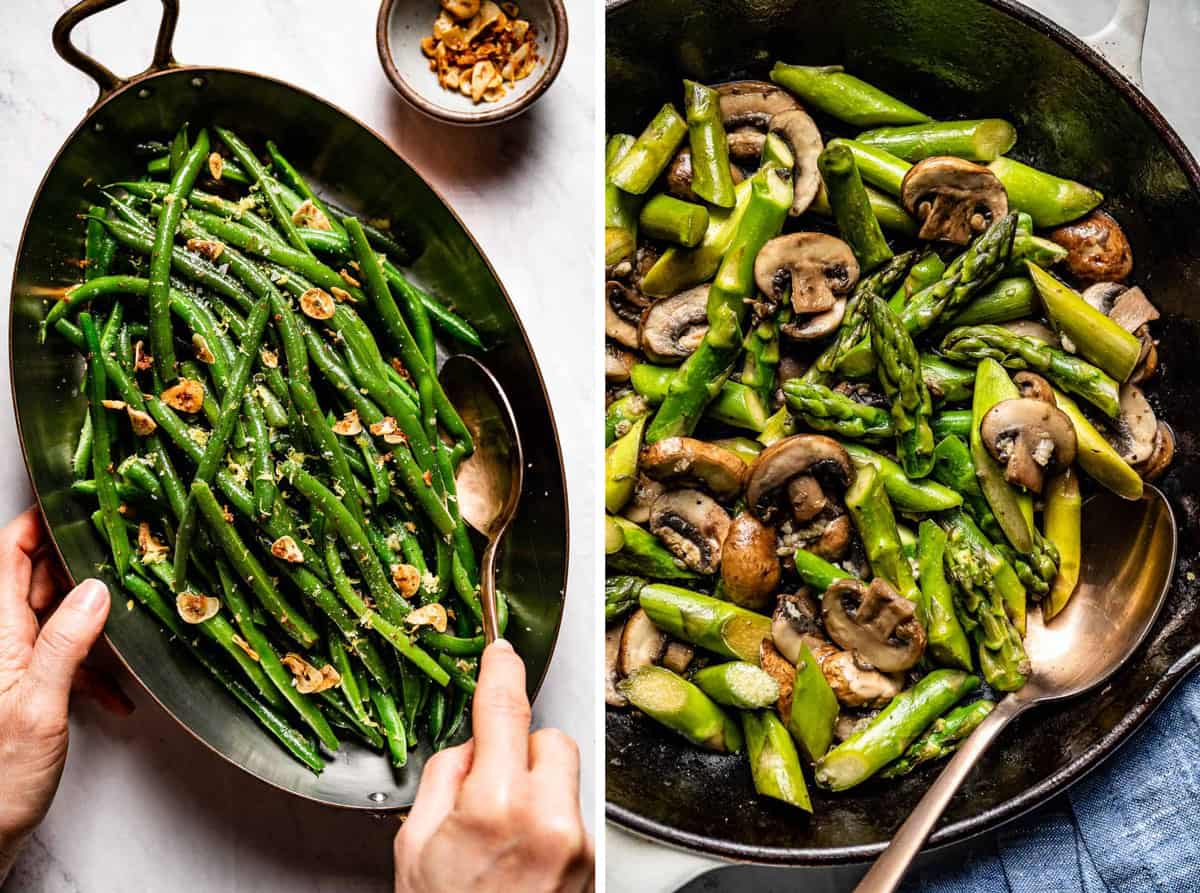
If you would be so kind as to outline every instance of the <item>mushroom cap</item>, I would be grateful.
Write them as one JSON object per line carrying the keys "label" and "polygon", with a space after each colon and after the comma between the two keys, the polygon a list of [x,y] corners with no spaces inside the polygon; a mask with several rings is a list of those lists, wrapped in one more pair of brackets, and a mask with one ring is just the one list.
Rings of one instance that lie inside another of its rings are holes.
{"label": "mushroom cap", "polygon": [[1127,331],[1136,334],[1147,324],[1160,318],[1160,314],[1156,307],[1151,303],[1141,288],[1136,286],[1124,290],[1115,300],[1108,314],[1111,319]]}
{"label": "mushroom cap", "polygon": [[703,284],[654,302],[643,312],[638,330],[638,340],[648,359],[655,363],[668,364],[678,363],[690,356],[699,345],[708,329],[707,298],[710,286]]}
{"label": "mushroom cap", "polygon": [[616,684],[620,677],[618,666],[620,647],[624,624],[618,624],[607,629],[605,636],[605,701],[607,705],[620,708],[627,706],[628,702],[624,695],[617,689]]}
{"label": "mushroom cap", "polygon": [[822,599],[822,617],[830,638],[845,649],[852,651],[875,668],[885,672],[906,670],[916,664],[925,650],[926,638],[924,629],[916,618],[916,604],[899,594],[885,579],[876,577],[869,586],[851,578],[837,581],[827,589]]}
{"label": "mushroom cap", "polygon": [[820,608],[806,587],[795,594],[780,595],[772,616],[772,641],[779,651],[790,663],[799,664],[801,645],[806,645],[815,652],[818,647],[827,643],[819,618]]}
{"label": "mushroom cap", "polygon": [[779,716],[786,721],[790,716],[796,667],[778,651],[769,638],[764,638],[759,645],[759,666],[777,683],[780,693],[776,705]]}
{"label": "mushroom cap", "polygon": [[816,518],[828,506],[829,501],[820,484],[814,476],[809,474],[802,474],[792,477],[787,483],[787,497],[792,509],[792,516],[799,523],[804,524]]}
{"label": "mushroom cap", "polygon": [[832,438],[814,434],[799,434],[782,439],[763,451],[752,466],[746,485],[747,508],[766,523],[773,523],[789,481],[799,475],[815,475],[830,483],[835,482],[844,489],[853,480],[854,468],[844,448]]}
{"label": "mushroom cap", "polygon": [[845,297],[858,282],[860,271],[858,262],[848,244],[834,236],[812,232],[797,232],[779,236],[768,241],[757,254],[754,265],[755,283],[764,294],[778,300],[790,292],[793,309],[799,314],[819,314],[833,309],[839,297]]}
{"label": "mushroom cap", "polygon": [[742,127],[767,128],[773,116],[786,111],[800,108],[799,103],[791,94],[769,82],[750,80],[728,82],[716,87],[723,126],[727,132]]}
{"label": "mushroom cap", "polygon": [[1013,380],[1020,391],[1022,397],[1042,401],[1056,407],[1057,403],[1052,387],[1046,379],[1036,373],[1025,370],[1014,375]]}
{"label": "mushroom cap", "polygon": [[849,707],[883,707],[903,689],[903,674],[886,674],[875,669],[863,666],[854,652],[827,645],[819,653],[813,652],[824,675],[840,704]]}
{"label": "mushroom cap", "polygon": [[635,356],[612,342],[606,340],[605,367],[605,374],[607,383],[623,383],[629,380],[632,368],[636,361]]}
{"label": "mushroom cap", "polygon": [[741,492],[748,470],[746,463],[734,453],[699,439],[679,436],[662,439],[644,448],[640,458],[640,469],[647,476],[660,482],[703,487],[719,499],[730,500]]}
{"label": "mushroom cap", "polygon": [[802,215],[809,207],[819,191],[822,182],[817,161],[823,149],[823,143],[819,129],[811,117],[801,109],[797,108],[776,114],[770,119],[769,132],[778,135],[786,142],[793,155],[793,202],[788,214],[794,217]]}
{"label": "mushroom cap", "polygon": [[1159,432],[1159,423],[1153,410],[1140,387],[1133,384],[1124,384],[1119,389],[1119,418],[1111,425],[1108,440],[1121,457],[1132,466],[1137,466],[1150,460],[1158,446]]}
{"label": "mushroom cap", "polygon": [[617,668],[620,676],[626,676],[641,667],[653,664],[659,660],[666,646],[666,636],[651,620],[643,609],[639,608],[625,622],[620,640],[617,661]]}
{"label": "mushroom cap", "polygon": [[727,132],[726,137],[729,157],[740,162],[757,163],[761,155],[766,138],[765,133],[758,129],[747,127]]}
{"label": "mushroom cap", "polygon": [[839,297],[829,310],[783,324],[780,328],[781,333],[792,340],[801,341],[808,341],[823,338],[833,334],[840,326],[844,317],[847,302],[845,298]]}
{"label": "mushroom cap", "polygon": [[1028,319],[1022,319],[999,324],[1004,328],[1016,334],[1057,348],[1061,346],[1061,340],[1058,334],[1044,324],[1036,320]]}
{"label": "mushroom cap", "polygon": [[695,656],[695,650],[693,646],[685,642],[674,640],[669,640],[660,660],[660,665],[678,674],[683,674]]}
{"label": "mushroom cap", "polygon": [[635,349],[639,348],[638,325],[644,310],[651,302],[636,289],[628,286],[616,280],[607,280],[605,286],[605,335],[627,348]]}
{"label": "mushroom cap", "polygon": [[649,524],[651,530],[674,555],[687,567],[700,573],[711,574],[719,567],[722,555],[722,548],[731,524],[729,516],[719,504],[705,493],[692,489],[681,489],[665,492],[651,506]]}
{"label": "mushroom cap", "polygon": [[906,210],[920,221],[919,239],[938,240],[965,245],[992,223],[1008,214],[1008,199],[1004,186],[992,171],[984,166],[951,156],[934,156],[917,162],[904,176],[901,186],[901,201]]}
{"label": "mushroom cap", "polygon": [[845,514],[840,514],[830,520],[821,534],[816,541],[809,544],[808,549],[815,554],[830,561],[842,560],[848,550],[851,543],[853,529],[849,516]]}
{"label": "mushroom cap", "polygon": [[1036,493],[1041,493],[1045,475],[1057,472],[1074,461],[1077,445],[1075,430],[1070,418],[1055,406],[1042,400],[1024,397],[997,402],[981,421],[980,433],[986,448],[993,458],[1005,466],[1005,479]]}
{"label": "mushroom cap", "polygon": [[[703,201],[692,189],[693,170],[690,147],[684,146],[676,154],[669,165],[666,172],[667,192],[683,200],[697,203]],[[729,167],[734,184],[740,183],[744,178],[742,171],[737,165],[731,163]]]}
{"label": "mushroom cap", "polygon": [[775,533],[748,512],[741,512],[733,519],[723,545],[720,571],[725,593],[732,602],[748,609],[761,611],[767,607],[781,577],[781,565],[775,550]]}
{"label": "mushroom cap", "polygon": [[1172,461],[1175,449],[1175,437],[1171,428],[1167,423],[1159,420],[1157,428],[1154,451],[1148,459],[1137,467],[1138,472],[1146,481],[1153,481],[1164,473]]}
{"label": "mushroom cap", "polygon": [[667,489],[664,485],[639,473],[630,500],[625,506],[621,514],[628,520],[637,524],[646,524],[649,520],[652,503]]}
{"label": "mushroom cap", "polygon": [[1089,304],[1104,313],[1120,326],[1141,339],[1142,347],[1137,366],[1129,378],[1129,383],[1140,384],[1153,377],[1158,365],[1158,356],[1155,342],[1148,328],[1149,323],[1160,318],[1160,314],[1139,286],[1129,287],[1117,282],[1097,282],[1085,289],[1082,296]]}
{"label": "mushroom cap", "polygon": [[1090,282],[1123,280],[1132,273],[1133,261],[1131,247],[1122,229],[1112,216],[1101,210],[1096,210],[1081,219],[1052,230],[1049,234],[1049,239],[1067,249],[1068,253],[1064,262],[1069,272],[1079,279]]}

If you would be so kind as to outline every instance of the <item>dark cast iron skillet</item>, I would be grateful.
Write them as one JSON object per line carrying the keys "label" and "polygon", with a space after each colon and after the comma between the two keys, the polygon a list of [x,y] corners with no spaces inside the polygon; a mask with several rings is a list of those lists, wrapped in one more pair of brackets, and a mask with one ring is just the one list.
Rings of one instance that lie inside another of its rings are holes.
{"label": "dark cast iron skillet", "polygon": [[[70,496],[70,456],[85,410],[81,357],[51,333],[44,348],[36,343],[46,292],[78,281],[85,185],[110,183],[137,174],[136,143],[172,133],[183,124],[225,124],[258,146],[272,137],[318,185],[365,215],[401,222],[414,253],[413,277],[437,294],[451,297],[458,311],[479,329],[487,350],[480,352],[508,392],[521,432],[528,462],[523,500],[500,557],[499,584],[513,601],[508,635],[526,662],[531,695],[535,693],[548,666],[562,614],[568,550],[566,491],[556,430],[541,375],[513,305],[485,257],[464,226],[428,183],[378,135],[335,106],[289,84],[247,72],[175,64],[170,53],[178,0],[166,0],[153,61],[147,71],[124,81],[70,44],[70,31],[80,21],[123,0],[84,0],[66,12],[55,28],[54,42],[60,56],[98,81],[101,96],[52,162],[30,210],[16,261],[11,306],[11,372],[18,425],[32,484],[59,552],[74,581],[89,576],[109,556],[88,521],[92,507]],[[377,810],[410,806],[427,752],[418,750],[394,776],[385,759],[348,742],[319,778],[293,760],[140,610],[126,611],[123,598],[116,598],[105,632],[109,642],[133,675],[185,729],[222,756],[271,785],[331,806]]]}
{"label": "dark cast iron skillet", "polygon": [[[607,11],[607,131],[637,133],[665,99],[678,100],[681,77],[713,82],[743,77],[764,78],[774,60],[811,64],[839,64],[937,117],[1006,117],[1020,131],[1014,157],[1099,187],[1134,245],[1135,277],[1165,314],[1154,332],[1161,339],[1162,375],[1147,391],[1151,403],[1176,431],[1178,447],[1173,468],[1161,483],[1180,522],[1179,562],[1166,607],[1146,643],[1108,686],[1086,697],[1031,712],[1012,725],[952,803],[931,845],[945,845],[995,827],[1060,792],[1117,749],[1200,659],[1200,589],[1192,576],[1200,546],[1197,396],[1200,392],[1200,170],[1178,137],[1147,99],[1088,47],[1041,16],[1005,0],[615,0]],[[812,817],[755,794],[744,758],[707,755],[682,745],[642,718],[609,710],[607,717],[607,816],[613,823],[664,842],[717,856],[764,863],[814,865],[862,861],[879,853],[924,792],[940,765],[896,782],[868,784],[840,796],[815,791]]]}

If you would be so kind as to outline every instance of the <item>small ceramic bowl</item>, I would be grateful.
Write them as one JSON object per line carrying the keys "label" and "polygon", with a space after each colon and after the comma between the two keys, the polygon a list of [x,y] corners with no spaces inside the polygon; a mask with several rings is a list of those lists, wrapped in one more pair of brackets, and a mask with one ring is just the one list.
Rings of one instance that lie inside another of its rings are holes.
{"label": "small ceramic bowl", "polygon": [[528,20],[536,30],[540,60],[532,75],[507,88],[507,95],[494,102],[474,103],[470,97],[441,86],[420,46],[421,40],[430,34],[433,22],[441,8],[438,0],[383,0],[377,20],[377,44],[380,61],[389,80],[406,101],[422,112],[436,119],[459,125],[484,125],[511,119],[526,110],[546,91],[557,75],[565,55],[568,39],[567,15],[562,0],[517,0],[521,18]]}

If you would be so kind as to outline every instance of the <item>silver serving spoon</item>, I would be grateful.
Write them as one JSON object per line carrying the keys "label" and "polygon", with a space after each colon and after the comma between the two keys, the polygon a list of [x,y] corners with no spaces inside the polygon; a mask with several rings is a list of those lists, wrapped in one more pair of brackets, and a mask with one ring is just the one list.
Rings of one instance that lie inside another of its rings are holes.
{"label": "silver serving spoon", "polygon": [[500,637],[495,581],[497,547],[516,512],[522,490],[524,461],[519,435],[509,402],[499,383],[487,368],[470,356],[459,354],[446,359],[438,377],[448,398],[458,411],[474,439],[475,449],[459,466],[455,478],[458,508],[464,520],[489,540],[482,557],[480,586],[485,640],[489,643]]}
{"label": "silver serving spoon", "polygon": [[987,748],[1013,719],[1036,704],[1076,696],[1106,681],[1140,645],[1153,623],[1165,599],[1175,563],[1178,531],[1172,511],[1161,491],[1147,484],[1142,499],[1131,503],[1106,491],[1088,500],[1083,509],[1082,562],[1079,586],[1064,610],[1045,625],[1039,607],[1029,612],[1025,648],[1033,668],[1024,687],[1007,695],[964,742],[856,888],[856,893],[890,893],[896,889],[951,799]]}

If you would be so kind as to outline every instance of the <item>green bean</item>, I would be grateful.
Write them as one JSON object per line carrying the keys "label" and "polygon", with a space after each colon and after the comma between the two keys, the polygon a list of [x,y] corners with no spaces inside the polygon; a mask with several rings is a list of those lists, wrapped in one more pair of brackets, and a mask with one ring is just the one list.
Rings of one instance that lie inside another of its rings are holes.
{"label": "green bean", "polygon": [[408,745],[405,727],[392,696],[372,686],[370,693],[386,737],[393,765],[398,768],[406,765],[408,754]]}
{"label": "green bean", "polygon": [[297,249],[311,255],[311,251],[301,237],[291,215],[274,192],[267,187],[267,182],[272,179],[254,154],[253,150],[231,131],[221,127],[214,127],[214,131],[230,150],[241,165],[259,187],[261,193],[265,198],[276,224],[286,237],[287,242]]}
{"label": "green bean", "polygon": [[[244,170],[235,162],[228,159],[223,159],[221,175],[220,180],[247,185],[252,182]],[[152,158],[147,164],[146,170],[148,174],[155,175],[167,173],[170,169],[170,160],[168,156]]]}
{"label": "green bean", "polygon": [[462,657],[454,658],[447,654],[438,654],[437,662],[457,687],[469,695],[474,695],[476,689],[478,668],[475,664]]}

